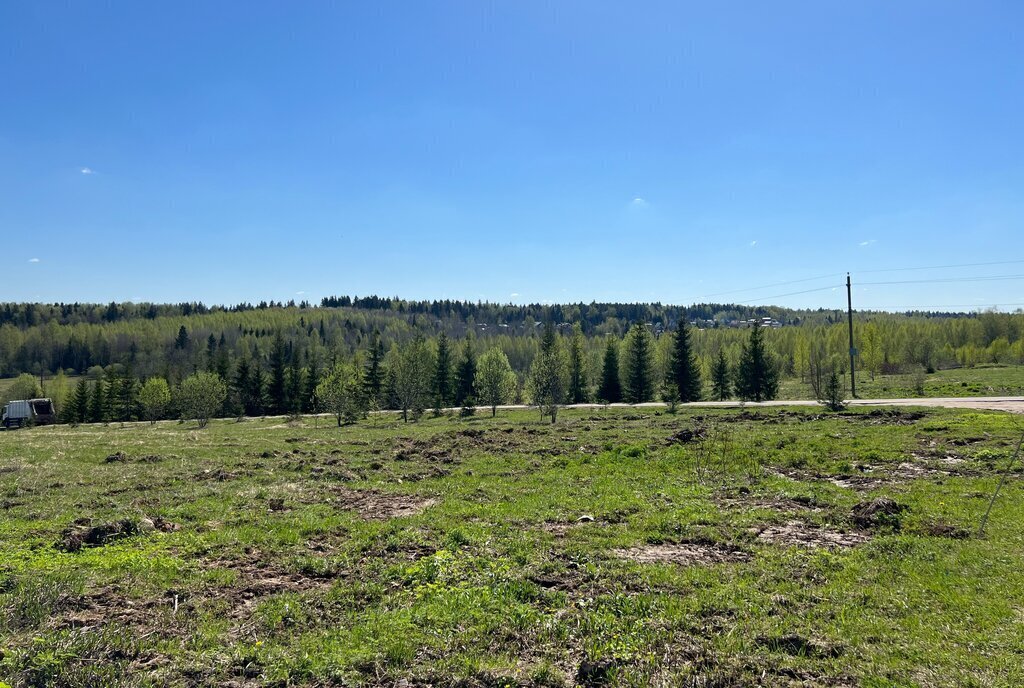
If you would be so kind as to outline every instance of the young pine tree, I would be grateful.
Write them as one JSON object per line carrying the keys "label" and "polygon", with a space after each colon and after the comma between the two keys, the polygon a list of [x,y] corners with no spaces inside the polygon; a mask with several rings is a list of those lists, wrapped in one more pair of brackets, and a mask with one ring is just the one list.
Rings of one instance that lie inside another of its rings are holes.
{"label": "young pine tree", "polygon": [[473,332],[468,332],[463,342],[461,358],[456,373],[455,398],[455,404],[459,406],[466,406],[472,403],[474,399],[474,383],[477,369]]}
{"label": "young pine tree", "polygon": [[385,372],[383,367],[385,352],[379,331],[375,330],[372,336],[369,348],[364,380],[365,393],[368,400],[380,406],[385,404],[384,394]]}
{"label": "young pine tree", "polygon": [[583,333],[578,323],[574,326],[569,345],[569,379],[568,402],[572,404],[586,403],[589,398]]}
{"label": "young pine tree", "polygon": [[602,379],[598,395],[600,399],[607,403],[618,403],[622,401],[622,393],[618,357],[618,347],[615,338],[609,337],[607,343],[606,349],[603,360]]}
{"label": "young pine tree", "polygon": [[742,399],[756,402],[774,399],[777,395],[778,387],[778,373],[769,353],[764,340],[763,328],[755,325],[752,329],[748,342],[744,345],[737,373],[735,385],[737,395]]}
{"label": "young pine tree", "polygon": [[437,350],[436,367],[434,372],[433,389],[435,400],[436,408],[440,409],[448,406],[452,399],[452,358],[449,337],[442,331],[437,340]]}
{"label": "young pine tree", "polygon": [[624,358],[625,374],[623,394],[624,400],[629,403],[643,403],[651,400],[654,394],[653,349],[651,334],[644,323],[636,323],[627,335],[624,344]]}
{"label": "young pine tree", "polygon": [[270,412],[279,414],[287,412],[288,408],[287,399],[287,363],[286,348],[280,330],[275,335],[270,354],[270,380],[267,392],[269,399]]}
{"label": "young pine tree", "polygon": [[712,373],[712,393],[715,400],[724,401],[730,398],[732,394],[732,382],[728,363],[725,356],[724,349],[720,348],[718,354]]}
{"label": "young pine tree", "polygon": [[684,318],[681,318],[677,329],[674,335],[669,374],[678,394],[678,401],[685,403],[699,400],[701,396],[701,380],[700,371],[695,359],[690,343],[690,333]]}

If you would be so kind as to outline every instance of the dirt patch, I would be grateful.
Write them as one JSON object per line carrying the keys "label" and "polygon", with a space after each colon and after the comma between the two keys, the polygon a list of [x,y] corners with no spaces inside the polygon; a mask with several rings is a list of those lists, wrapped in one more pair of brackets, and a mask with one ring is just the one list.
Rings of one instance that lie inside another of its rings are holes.
{"label": "dirt patch", "polygon": [[354,490],[340,487],[332,490],[336,498],[336,504],[340,509],[354,510],[363,518],[369,520],[384,520],[400,517],[414,516],[437,503],[436,499],[396,493],[389,493],[367,490]]}
{"label": "dirt patch", "polygon": [[163,457],[156,455],[146,455],[135,457],[130,456],[124,452],[119,451],[109,455],[104,459],[104,463],[125,463],[129,462],[142,463],[157,463],[163,461]]}
{"label": "dirt patch", "polygon": [[671,435],[666,441],[666,445],[670,446],[678,444],[686,444],[704,439],[706,434],[706,429],[702,426],[696,426],[693,428],[684,428]]}
{"label": "dirt patch", "polygon": [[674,544],[647,545],[626,549],[611,550],[615,556],[641,563],[669,563],[687,566],[707,566],[723,563],[748,561],[750,556],[747,552],[724,544],[706,543],[680,543]]}
{"label": "dirt patch", "polygon": [[908,509],[905,505],[899,504],[892,499],[881,497],[856,504],[851,510],[851,518],[858,527],[866,529],[891,528],[898,530],[901,524],[902,513]]}
{"label": "dirt patch", "polygon": [[834,549],[849,548],[865,543],[870,539],[868,535],[861,533],[845,533],[831,530],[801,521],[790,521],[780,525],[766,525],[755,528],[751,531],[759,541],[785,546],[794,546],[810,548]]}
{"label": "dirt patch", "polygon": [[972,533],[967,529],[939,520],[923,522],[921,525],[914,529],[915,533],[932,537],[938,537],[954,539],[966,539],[971,537]]}
{"label": "dirt patch", "polygon": [[68,552],[76,552],[87,547],[100,547],[131,536],[151,533],[155,531],[172,532],[180,529],[179,525],[166,520],[161,517],[134,519],[126,518],[110,522],[95,523],[89,518],[79,518],[63,530],[60,537],[55,545],[57,549]]}

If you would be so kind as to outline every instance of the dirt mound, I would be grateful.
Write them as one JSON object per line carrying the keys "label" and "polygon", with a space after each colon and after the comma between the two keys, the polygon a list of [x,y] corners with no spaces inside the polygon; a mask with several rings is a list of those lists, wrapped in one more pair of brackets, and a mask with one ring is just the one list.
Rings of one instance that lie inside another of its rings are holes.
{"label": "dirt mound", "polygon": [[751,556],[742,550],[727,545],[711,543],[680,543],[674,544],[647,545],[626,549],[618,549],[611,551],[615,556],[643,563],[670,563],[688,566],[700,565],[707,566],[722,563],[747,561]]}
{"label": "dirt mound", "polygon": [[368,490],[353,490],[339,487],[332,491],[337,498],[337,504],[339,508],[357,511],[362,518],[369,520],[384,520],[400,517],[414,516],[437,503],[436,499],[396,493],[386,493]]}
{"label": "dirt mound", "polygon": [[101,523],[93,525],[92,520],[87,518],[77,520],[62,531],[61,536],[56,545],[58,549],[69,552],[75,552],[80,550],[84,547],[97,547],[106,545],[117,540],[147,532],[151,532],[154,528],[154,524],[148,520],[148,530],[141,522],[126,518],[111,522]]}
{"label": "dirt mound", "polygon": [[677,444],[687,444],[695,441],[699,441],[705,438],[706,431],[704,427],[696,426],[693,428],[683,428],[666,439],[666,445],[670,446]]}
{"label": "dirt mound", "polygon": [[811,548],[838,549],[857,546],[867,541],[870,537],[861,533],[845,533],[834,531],[801,521],[790,521],[781,525],[772,525],[762,526],[752,530],[759,541],[785,546],[795,546]]}
{"label": "dirt mound", "polygon": [[867,529],[873,529],[885,527],[890,527],[898,530],[901,524],[901,515],[908,507],[897,503],[891,499],[882,497],[856,504],[851,511],[851,517],[854,523],[859,527]]}
{"label": "dirt mound", "polygon": [[123,463],[127,462],[146,463],[155,463],[163,461],[163,457],[156,455],[148,455],[132,457],[122,451],[119,451],[109,455],[104,459],[104,463]]}
{"label": "dirt mound", "polygon": [[919,534],[932,537],[938,537],[954,539],[966,539],[971,537],[971,532],[964,528],[947,523],[947,522],[937,520],[924,523],[914,530]]}

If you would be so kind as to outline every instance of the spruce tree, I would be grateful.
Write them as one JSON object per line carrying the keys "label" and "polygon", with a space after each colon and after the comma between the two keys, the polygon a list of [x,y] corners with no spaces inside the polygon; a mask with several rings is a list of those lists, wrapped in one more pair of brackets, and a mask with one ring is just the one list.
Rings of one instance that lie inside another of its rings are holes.
{"label": "spruce tree", "polygon": [[569,348],[569,378],[568,401],[573,404],[586,403],[589,399],[583,335],[579,323],[574,326]]}
{"label": "spruce tree", "polygon": [[250,367],[248,359],[245,355],[239,358],[232,386],[231,393],[237,400],[243,414],[246,415],[253,415],[253,407],[249,398],[250,390]]}
{"label": "spruce tree", "polygon": [[185,326],[181,324],[175,342],[175,348],[183,350],[187,349],[189,346],[189,335]]}
{"label": "spruce tree", "polygon": [[449,339],[445,333],[441,332],[437,341],[437,356],[433,382],[433,393],[435,398],[436,408],[445,408],[452,400],[452,359]]}
{"label": "spruce tree", "polygon": [[642,323],[636,323],[628,334],[624,342],[625,354],[624,360],[625,372],[623,395],[625,401],[629,403],[643,403],[651,400],[654,394],[653,351],[652,337],[646,326]]}
{"label": "spruce tree", "polygon": [[720,348],[718,354],[712,374],[712,391],[714,399],[720,401],[724,401],[730,398],[732,394],[732,385],[730,372],[728,363],[725,356],[724,349]]}
{"label": "spruce tree", "polygon": [[545,327],[541,342],[540,349],[531,366],[528,380],[534,403],[539,407],[542,418],[550,416],[552,424],[556,422],[559,406],[565,403],[568,386],[568,360],[550,321]]}
{"label": "spruce tree", "polygon": [[207,366],[207,372],[216,372],[216,363],[217,341],[212,332],[208,335],[206,352]]}
{"label": "spruce tree", "polygon": [[455,405],[460,406],[468,406],[474,399],[474,382],[477,369],[473,334],[470,330],[463,341],[462,354],[456,374]]}
{"label": "spruce tree", "polygon": [[671,355],[669,375],[678,393],[678,401],[684,403],[696,401],[701,398],[701,382],[700,371],[694,358],[694,354],[690,345],[690,334],[684,318],[681,318],[674,337]]}
{"label": "spruce tree", "polygon": [[[319,356],[316,352],[307,355],[307,361],[305,381],[305,389],[303,393],[303,397],[302,410],[306,412],[313,412],[316,408],[316,400],[315,391],[319,383],[321,375],[319,363]],[[359,378],[362,379],[361,373]]]}
{"label": "spruce tree", "polygon": [[263,370],[260,362],[257,358],[253,363],[251,371],[249,393],[248,398],[251,405],[251,410],[247,412],[248,415],[257,416],[262,415],[266,412],[267,404],[267,378]]}
{"label": "spruce tree", "polygon": [[771,359],[764,340],[763,329],[756,325],[752,328],[748,342],[744,345],[737,373],[737,377],[735,385],[737,395],[742,399],[756,402],[774,399],[777,395],[778,385],[778,373]]}
{"label": "spruce tree", "polygon": [[385,403],[384,394],[384,379],[385,373],[383,366],[385,352],[379,331],[375,330],[372,336],[368,353],[368,357],[364,379],[364,385],[367,399],[379,405]]}
{"label": "spruce tree", "polygon": [[302,408],[304,387],[303,382],[303,374],[302,369],[299,363],[298,354],[293,351],[287,373],[286,380],[286,405],[288,413],[295,414],[300,413]]}
{"label": "spruce tree", "polygon": [[276,414],[282,414],[288,411],[287,396],[287,361],[285,344],[279,330],[275,335],[270,354],[270,379],[268,392],[270,411]]}
{"label": "spruce tree", "polygon": [[598,395],[601,400],[607,403],[618,403],[622,401],[622,394],[618,358],[618,347],[615,338],[609,337],[604,355],[602,371],[602,380]]}
{"label": "spruce tree", "polygon": [[78,423],[86,422],[88,416],[89,400],[89,388],[88,383],[85,379],[81,379],[78,383],[65,414],[67,422]]}
{"label": "spruce tree", "polygon": [[105,421],[107,411],[106,404],[105,384],[101,376],[93,384],[88,405],[88,421],[94,423],[100,423]]}

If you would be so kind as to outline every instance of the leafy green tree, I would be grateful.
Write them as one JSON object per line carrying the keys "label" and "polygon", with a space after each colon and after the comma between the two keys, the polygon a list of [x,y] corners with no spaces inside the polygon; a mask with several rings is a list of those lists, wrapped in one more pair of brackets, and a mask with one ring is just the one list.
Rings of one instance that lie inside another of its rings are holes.
{"label": "leafy green tree", "polygon": [[367,410],[367,397],[365,393],[364,378],[361,365],[338,363],[319,383],[316,390],[316,396],[319,407],[335,416],[339,428],[345,422],[352,422],[365,417]]}
{"label": "leafy green tree", "polygon": [[456,372],[455,401],[456,405],[465,406],[472,403],[476,373],[475,338],[471,330],[466,336],[463,342],[461,358]]}
{"label": "leafy green tree", "polygon": [[201,428],[206,426],[210,418],[218,412],[227,397],[227,386],[219,376],[213,373],[199,372],[191,375],[184,379],[177,389],[177,404],[183,419],[195,419]]}
{"label": "leafy green tree", "polygon": [[880,368],[882,357],[881,337],[876,323],[867,323],[862,330],[862,360],[869,373],[871,379],[873,381]]}
{"label": "leafy green tree", "polygon": [[445,333],[441,332],[437,341],[437,351],[433,386],[436,408],[445,408],[452,400],[452,358],[449,340]]}
{"label": "leafy green tree", "polygon": [[617,403],[622,401],[622,392],[618,359],[618,346],[615,338],[609,337],[603,359],[602,376],[598,397],[606,403]]}
{"label": "leafy green tree", "polygon": [[434,365],[429,347],[421,334],[417,334],[413,339],[395,352],[391,367],[394,377],[397,400],[404,419],[407,423],[410,409],[417,418],[427,406],[432,386],[432,376]]}
{"label": "leafy green tree", "polygon": [[624,341],[624,375],[623,396],[625,401],[629,403],[642,403],[652,400],[655,390],[654,379],[653,348],[652,337],[646,325],[637,322],[630,330]]}
{"label": "leafy green tree", "polygon": [[568,388],[568,363],[563,349],[550,321],[546,326],[542,337],[540,349],[531,366],[528,381],[533,402],[538,406],[542,418],[550,416],[552,424],[556,422],[559,406],[565,402]]}
{"label": "leafy green tree", "polygon": [[684,317],[679,323],[673,339],[673,346],[671,354],[669,374],[671,381],[677,392],[679,401],[684,403],[696,401],[701,398],[701,376],[690,342],[690,333]]}
{"label": "leafy green tree", "polygon": [[485,352],[480,358],[478,362],[474,387],[477,400],[492,407],[492,417],[496,416],[496,407],[509,402],[515,395],[517,384],[517,379],[515,374],[512,370],[506,354],[499,347],[493,347]]}
{"label": "leafy green tree", "polygon": [[161,377],[151,377],[144,382],[139,392],[139,401],[143,410],[144,417],[153,424],[165,415],[171,403],[171,393],[167,381]]}
{"label": "leafy green tree", "polygon": [[573,333],[569,343],[569,375],[568,402],[574,404],[589,402],[589,398],[584,341],[581,327],[578,323],[573,326]]}
{"label": "leafy green tree", "polygon": [[750,337],[743,347],[735,383],[737,395],[742,399],[756,402],[775,399],[778,391],[778,372],[764,341],[763,328],[755,325],[751,330]]}
{"label": "leafy green tree", "polygon": [[712,393],[715,400],[724,401],[730,398],[732,394],[732,383],[729,366],[725,356],[724,349],[720,348],[714,366],[712,373]]}
{"label": "leafy green tree", "polygon": [[42,397],[42,391],[37,377],[28,373],[23,373],[17,377],[13,383],[9,386],[4,396],[6,400],[25,400]]}

